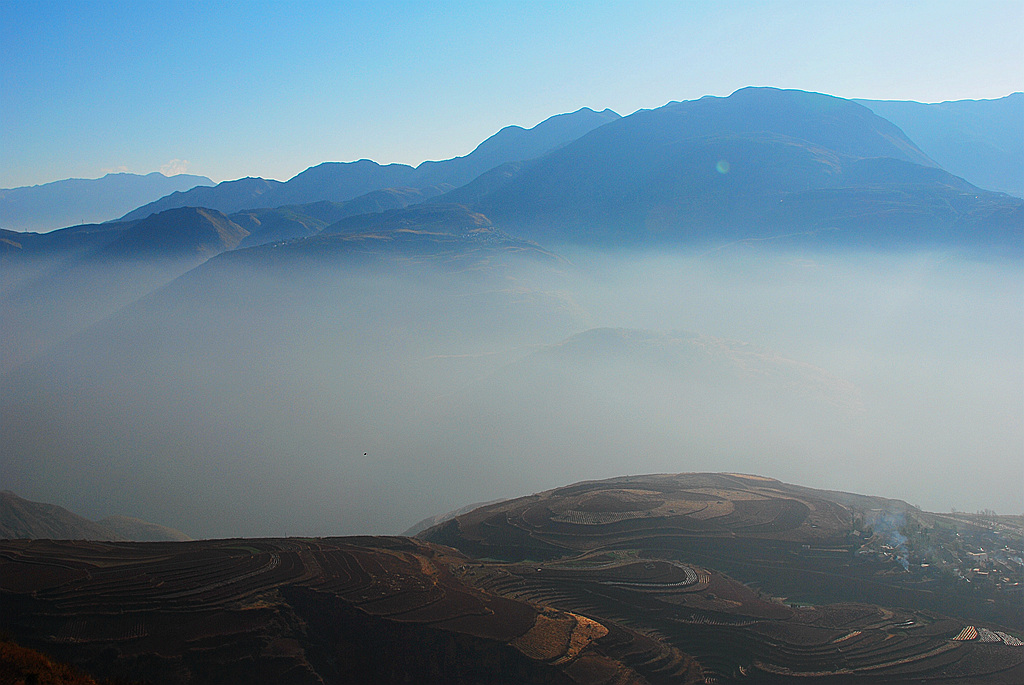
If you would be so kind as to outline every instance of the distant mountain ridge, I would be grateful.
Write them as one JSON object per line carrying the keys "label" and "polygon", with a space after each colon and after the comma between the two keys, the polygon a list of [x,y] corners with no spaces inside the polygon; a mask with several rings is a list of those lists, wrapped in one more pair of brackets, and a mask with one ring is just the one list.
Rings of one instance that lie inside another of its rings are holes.
{"label": "distant mountain ridge", "polygon": [[179,531],[131,517],[113,516],[94,522],[71,512],[60,506],[31,501],[20,497],[11,491],[0,491],[0,539],[47,539],[121,541],[182,541],[192,539]]}
{"label": "distant mountain ridge", "polygon": [[117,218],[130,209],[177,191],[182,191],[201,186],[213,186],[213,181],[204,176],[182,174],[168,177],[158,172],[148,174],[112,173],[98,179],[67,179],[39,185],[0,190],[0,228],[16,231],[45,231],[80,224],[101,222]]}
{"label": "distant mountain ridge", "polygon": [[982,188],[1024,197],[1024,92],[1017,92],[1002,98],[991,100],[963,100],[929,104],[907,101],[854,100],[894,123],[945,169]]}
{"label": "distant mountain ridge", "polygon": [[427,161],[416,167],[403,164],[382,165],[367,159],[350,162],[325,162],[307,169],[286,182],[252,178],[224,182],[212,188],[198,188],[185,192],[172,194],[138,208],[124,215],[123,220],[141,219],[152,213],[183,206],[201,206],[219,210],[227,214],[249,209],[268,208],[321,201],[342,202],[385,188],[423,188],[445,184],[455,187],[462,185],[500,164],[534,157],[565,144],[593,129],[618,118],[618,114],[608,109],[599,113],[584,107],[576,112],[553,116],[530,129],[513,126],[503,128],[465,156],[442,161]]}
{"label": "distant mountain ridge", "polygon": [[796,233],[821,233],[818,240],[894,245],[928,242],[975,243],[979,241],[1021,246],[1021,201],[983,190],[941,169],[895,125],[854,102],[823,94],[765,88],[744,88],[725,98],[707,97],[635,113],[604,126],[543,157],[521,165],[499,168],[432,202],[463,202],[511,232],[542,243],[615,244],[626,242],[712,242],[771,238]]}

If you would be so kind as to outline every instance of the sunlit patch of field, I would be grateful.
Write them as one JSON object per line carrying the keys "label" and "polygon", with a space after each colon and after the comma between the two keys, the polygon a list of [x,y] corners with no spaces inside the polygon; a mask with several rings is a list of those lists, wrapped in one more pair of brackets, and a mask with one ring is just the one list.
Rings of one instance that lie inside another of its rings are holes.
{"label": "sunlit patch of field", "polygon": [[575,619],[569,614],[564,614],[560,612],[544,612],[537,615],[535,623],[528,632],[510,642],[514,647],[530,658],[542,661],[550,661],[558,658],[566,653],[576,624]]}
{"label": "sunlit patch of field", "polygon": [[593,641],[608,634],[608,629],[595,620],[571,612],[569,615],[575,620],[568,646],[563,656],[556,660],[556,664],[568,662],[577,657],[583,649]]}

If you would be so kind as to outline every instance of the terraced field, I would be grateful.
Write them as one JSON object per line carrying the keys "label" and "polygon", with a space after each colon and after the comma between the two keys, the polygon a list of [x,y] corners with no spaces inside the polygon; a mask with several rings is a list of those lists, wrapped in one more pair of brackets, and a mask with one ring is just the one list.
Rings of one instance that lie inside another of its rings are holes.
{"label": "terraced field", "polygon": [[[774,572],[796,584],[843,582],[842,566],[849,563],[854,510],[821,492],[734,473],[622,478],[581,484],[475,509],[423,532],[424,539],[395,537],[222,540],[156,543],[0,540],[0,630],[21,644],[101,678],[162,683],[605,683],[611,685],[677,683],[931,683],[947,685],[1024,683],[1024,647],[1019,630],[918,608],[889,608],[866,602],[788,603],[733,578],[702,558]],[[875,596],[901,597],[883,581],[871,577],[863,583]]]}
{"label": "terraced field", "polygon": [[[795,609],[703,565],[711,561],[789,576],[793,585],[847,583],[864,571],[854,565],[853,510],[820,492],[767,479],[736,474],[683,474],[630,477],[583,483],[479,508],[424,531],[420,536],[483,557],[507,561],[477,566],[466,580],[495,593],[601,619],[611,619],[698,659],[709,682],[900,682],[911,678],[926,682],[1024,682],[1024,653],[1011,633],[979,628],[923,609],[888,610],[869,604],[845,602]],[[861,585],[881,597],[901,599],[900,589],[871,578]]]}
{"label": "terraced field", "polygon": [[421,534],[426,539],[445,541],[483,556],[541,558],[555,558],[571,552],[615,546],[624,542],[632,547],[652,539],[661,547],[669,540],[681,545],[698,538],[717,538],[763,540],[850,548],[849,534],[853,528],[852,511],[807,489],[797,489],[775,480],[736,474],[682,474],[628,477],[582,483],[477,509]]}
{"label": "terraced field", "polygon": [[[618,654],[671,650],[625,627],[491,593],[463,581],[453,571],[470,561],[452,550],[405,538],[351,538],[343,539],[230,540],[178,543],[106,543],[71,541],[7,541],[0,543],[0,628],[23,643],[100,676],[165,683],[476,682],[605,683],[644,683],[644,676],[621,661]],[[700,682],[700,668],[687,656],[673,652],[681,682]]]}

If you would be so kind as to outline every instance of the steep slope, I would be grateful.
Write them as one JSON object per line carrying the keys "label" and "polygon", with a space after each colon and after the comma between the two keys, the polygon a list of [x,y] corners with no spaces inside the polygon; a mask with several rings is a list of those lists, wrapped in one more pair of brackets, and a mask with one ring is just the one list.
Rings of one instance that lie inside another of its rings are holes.
{"label": "steep slope", "polygon": [[110,174],[98,179],[68,179],[40,185],[0,190],[0,228],[16,231],[45,231],[73,225],[111,220],[140,205],[154,201],[170,193],[188,190],[197,186],[213,186],[213,181],[206,177],[184,174],[167,177],[157,171],[146,175],[124,173]]}
{"label": "steep slope", "polygon": [[855,100],[898,126],[933,159],[945,169],[982,188],[1024,197],[1024,93],[1018,92],[999,99],[987,100],[963,100],[929,104],[910,101]]}
{"label": "steep slope", "polygon": [[1020,246],[1019,201],[980,190],[940,169],[895,126],[854,102],[820,94],[747,87],[726,98],[709,97],[637,113],[608,124],[517,170],[511,169],[479,191],[458,190],[436,201],[463,200],[507,229],[543,242],[612,243],[633,242],[716,242],[836,229],[817,239],[897,245],[924,242],[982,242]]}
{"label": "steep slope", "polygon": [[212,188],[196,189],[187,193],[175,193],[126,214],[123,219],[138,219],[169,208],[191,206],[207,207],[230,213],[247,209],[268,208],[322,201],[343,202],[376,190],[407,187],[424,188],[446,184],[456,188],[499,164],[531,158],[561,146],[617,117],[611,110],[597,112],[584,108],[575,112],[552,117],[530,129],[507,127],[482,143],[468,155],[448,160],[424,162],[415,168],[404,164],[382,165],[367,159],[350,162],[327,162],[309,168],[284,183],[251,178],[222,183]]}

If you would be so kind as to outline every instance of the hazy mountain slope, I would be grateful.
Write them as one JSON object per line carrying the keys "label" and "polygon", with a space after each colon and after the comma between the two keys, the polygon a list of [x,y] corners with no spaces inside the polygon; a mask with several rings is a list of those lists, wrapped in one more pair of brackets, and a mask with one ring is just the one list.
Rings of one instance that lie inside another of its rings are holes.
{"label": "hazy mountain slope", "polygon": [[[708,97],[635,113],[593,131],[570,144],[516,170],[507,169],[480,190],[459,189],[437,201],[463,200],[507,229],[540,241],[589,243],[643,241],[700,242],[770,237],[793,232],[840,228],[849,230],[822,239],[887,244],[913,243],[925,239],[1020,244],[1020,228],[1014,218],[1021,202],[980,190],[941,170],[895,126],[857,103],[821,94],[747,87],[726,98]],[[993,235],[970,235],[977,226],[991,226]]]}
{"label": "hazy mountain slope", "polygon": [[597,112],[584,108],[575,112],[553,116],[530,129],[507,127],[482,143],[468,155],[448,160],[424,162],[416,168],[402,164],[382,165],[367,159],[351,162],[326,162],[309,168],[284,183],[259,179],[242,179],[184,193],[176,193],[125,214],[124,219],[143,218],[151,213],[175,207],[194,206],[207,207],[230,213],[251,209],[310,203],[325,200],[333,202],[347,201],[376,190],[405,187],[423,188],[447,184],[454,187],[464,184],[494,166],[533,157],[563,145],[619,116],[609,110]]}
{"label": "hazy mountain slope", "polygon": [[425,188],[388,188],[374,191],[345,202],[332,202],[324,200],[318,202],[298,205],[288,205],[271,209],[257,209],[231,214],[230,219],[246,229],[250,234],[241,242],[241,247],[249,247],[271,242],[311,236],[319,232],[328,225],[346,217],[370,213],[376,213],[407,206],[441,194],[450,187],[429,186]]}
{"label": "hazy mountain slope", "polygon": [[206,177],[184,174],[167,177],[157,171],[146,175],[123,173],[110,174],[98,179],[70,179],[39,185],[0,190],[0,227],[16,231],[45,231],[73,225],[111,220],[140,205],[151,202],[173,192],[184,191],[199,186],[213,186],[213,181]]}
{"label": "hazy mountain slope", "polygon": [[136,222],[112,222],[101,224],[89,224],[59,229],[46,233],[23,233],[0,229],[0,298],[29,280],[51,273],[66,263],[80,258],[84,255],[111,242],[122,232],[132,226]]}
{"label": "hazy mountain slope", "polygon": [[28,538],[118,540],[126,539],[101,525],[75,514],[59,506],[26,500],[9,491],[0,491],[0,538]]}
{"label": "hazy mountain slope", "polygon": [[[336,531],[399,529],[425,508],[418,502],[432,496],[429,487],[382,512],[367,504],[385,463],[409,483],[441,477],[443,452],[423,447],[423,439],[435,440],[438,428],[424,418],[439,389],[453,382],[419,366],[422,357],[500,349],[564,337],[573,330],[575,312],[564,295],[546,286],[544,279],[556,279],[565,262],[545,250],[485,225],[461,231],[403,227],[327,235],[225,252],[3,377],[0,418],[5,438],[0,454],[0,480],[23,491],[25,479],[59,493],[77,506],[87,500],[146,502],[140,515],[206,536],[285,526],[293,535],[316,527]],[[305,503],[283,518],[278,502]],[[362,456],[366,452],[392,455],[380,461]],[[188,492],[189,507],[180,507],[183,492]],[[323,438],[326,426],[339,442]]]}
{"label": "hazy mountain slope", "polygon": [[987,100],[963,100],[928,104],[910,101],[854,100],[900,127],[916,144],[945,169],[982,188],[1009,193],[1024,198],[1024,93],[1018,92],[999,99]]}
{"label": "hazy mountain slope", "polygon": [[203,207],[217,210],[227,214],[250,208],[274,206],[261,199],[282,183],[278,181],[259,178],[248,177],[235,180],[222,182],[212,187],[198,187],[185,192],[176,192],[144,205],[124,215],[121,220],[136,220],[145,218],[152,214],[183,207]]}
{"label": "hazy mountain slope", "polygon": [[111,516],[95,522],[75,514],[59,506],[27,500],[9,491],[0,491],[0,539],[14,539],[109,540],[163,541],[192,539],[179,531],[131,517]]}
{"label": "hazy mountain slope", "polygon": [[26,248],[19,250],[12,247],[3,253],[5,280],[12,279],[0,292],[0,311],[3,315],[3,324],[0,328],[3,354],[0,358],[0,373],[7,372],[175,278],[219,252],[237,247],[248,232],[217,211],[192,208],[181,208],[160,213],[139,221],[73,227],[35,236],[26,235]]}

